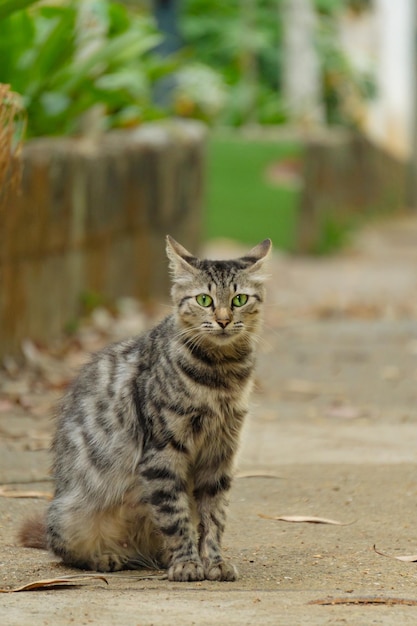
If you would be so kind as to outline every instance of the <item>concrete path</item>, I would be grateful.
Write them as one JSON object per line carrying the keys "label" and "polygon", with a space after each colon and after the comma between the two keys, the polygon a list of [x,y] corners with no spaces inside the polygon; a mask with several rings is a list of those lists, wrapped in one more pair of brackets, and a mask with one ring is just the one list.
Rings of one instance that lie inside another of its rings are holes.
{"label": "concrete path", "polygon": [[[152,625],[259,624],[356,624],[415,624],[417,620],[417,563],[403,562],[390,557],[417,553],[417,220],[408,219],[377,226],[362,234],[349,252],[329,260],[293,259],[274,255],[265,330],[261,346],[253,410],[246,426],[231,501],[225,547],[242,574],[239,582],[174,584],[145,573],[108,575],[108,584],[96,580],[79,587],[0,595],[0,622],[5,625],[116,624]],[[9,489],[50,492],[47,449],[52,426],[48,413],[70,369],[77,367],[86,350],[113,336],[114,328],[103,332],[107,318],[97,315],[94,328],[80,333],[80,350],[55,346],[40,354],[29,343],[26,347],[27,367],[17,370],[10,361],[0,379],[0,484]],[[75,574],[41,551],[20,548],[15,541],[16,528],[29,512],[45,508],[44,500],[0,497],[0,587],[8,588],[44,578]],[[274,516],[322,517],[338,521],[341,525],[278,521]],[[221,254],[219,243],[210,251]],[[225,250],[233,255],[230,243]]]}

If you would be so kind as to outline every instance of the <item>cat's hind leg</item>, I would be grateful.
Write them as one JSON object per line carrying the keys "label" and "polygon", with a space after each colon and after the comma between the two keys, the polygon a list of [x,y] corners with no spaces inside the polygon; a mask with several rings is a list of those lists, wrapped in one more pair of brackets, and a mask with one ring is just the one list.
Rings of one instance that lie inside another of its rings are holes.
{"label": "cat's hind leg", "polygon": [[138,511],[124,506],[98,511],[73,507],[66,507],[58,500],[51,504],[47,521],[47,531],[48,547],[67,565],[83,569],[106,572],[130,569],[158,567],[158,557],[160,550],[160,541],[149,520]]}

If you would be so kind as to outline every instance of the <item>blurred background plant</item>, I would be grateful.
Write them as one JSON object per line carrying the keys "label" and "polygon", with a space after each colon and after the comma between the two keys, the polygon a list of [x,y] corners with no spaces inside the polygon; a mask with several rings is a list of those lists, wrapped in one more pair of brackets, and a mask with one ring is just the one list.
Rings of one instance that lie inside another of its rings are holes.
{"label": "blurred background plant", "polygon": [[[300,187],[299,181],[303,156],[303,141],[295,135],[280,140],[275,133],[273,141],[259,130],[310,121],[297,116],[286,91],[289,59],[297,53],[288,48],[288,7],[292,6],[293,27],[303,29],[302,7],[313,16],[311,51],[317,56],[317,90],[321,111],[319,124],[361,128],[364,103],[375,95],[375,83],[370,72],[354,64],[347,53],[340,35],[340,18],[348,12],[359,14],[370,9],[373,0],[277,0],[72,0],[0,0],[0,81],[22,96],[21,102],[27,113],[27,137],[91,134],[117,128],[131,128],[148,121],[175,116],[202,120],[217,131],[209,135],[205,231],[208,236],[233,235],[243,241],[251,241],[255,232],[267,229],[284,249],[294,249]],[[224,132],[225,128],[254,130],[253,138],[237,138]],[[295,176],[289,185],[285,173],[289,162]],[[334,240],[334,227],[323,230]],[[301,74],[296,80],[304,82]]]}
{"label": "blurred background plant", "polygon": [[275,124],[284,122],[286,117],[279,91],[280,83],[280,50],[282,39],[282,24],[276,0],[241,1],[231,0],[225,3],[220,0],[184,0],[181,15],[181,30],[184,42],[191,56],[216,71],[221,79],[226,93],[225,104],[220,120],[224,124],[238,126],[247,123]]}
{"label": "blurred background plant", "polygon": [[161,117],[162,113],[152,100],[152,85],[159,78],[176,68],[175,58],[166,59],[150,52],[162,41],[151,15],[130,10],[121,4],[104,0],[89,2],[88,19],[83,12],[83,3],[76,0],[66,0],[52,3],[32,3],[34,6],[5,17],[0,21],[0,82],[10,84],[14,90],[22,94],[28,117],[28,137],[80,133],[82,116],[93,107],[102,105],[101,129],[135,125],[147,120]]}
{"label": "blurred background plant", "polygon": [[[29,0],[0,0],[0,81],[10,85],[14,91],[21,93],[28,113],[28,137],[47,135],[74,134],[83,132],[82,115],[100,105],[100,129],[131,126],[172,114],[234,127],[250,124],[275,125],[291,121],[291,113],[286,106],[282,88],[283,40],[283,0],[182,0],[175,14],[183,49],[166,55],[159,50],[165,36],[157,30],[150,2],[118,2],[107,0],[59,0],[44,2]],[[317,17],[316,41],[327,123],[357,125],[356,102],[373,96],[372,77],[352,66],[340,43],[337,30],[337,14],[348,5],[357,5],[358,0],[314,0]],[[171,98],[162,103],[155,99],[155,84],[165,76],[173,76]]]}
{"label": "blurred background plant", "polygon": [[341,44],[338,19],[343,11],[347,9],[356,14],[369,10],[373,0],[314,0],[318,18],[315,45],[319,60],[321,71],[322,93],[326,122],[331,125],[337,124],[355,128],[362,126],[362,104],[376,96],[376,85],[374,77],[371,71],[367,69],[359,69],[353,65],[351,60]]}
{"label": "blurred background plant", "polygon": [[[221,79],[223,88],[217,86],[217,91],[222,91],[224,107],[217,121],[225,125],[238,126],[249,124],[276,125],[291,121],[291,112],[286,105],[283,90],[283,65],[285,56],[283,32],[285,28],[283,8],[286,0],[230,0],[226,3],[216,0],[183,0],[180,24],[184,43],[191,57],[215,71]],[[318,56],[326,123],[353,126],[358,124],[357,103],[374,95],[374,85],[371,74],[352,65],[341,44],[337,19],[342,11],[347,9],[362,11],[369,7],[369,0],[313,0],[313,7],[316,13],[315,45]],[[178,113],[192,117],[200,114],[202,106],[190,88],[188,92],[188,106],[179,108]],[[199,82],[204,87],[204,73]],[[212,120],[216,120],[216,116],[205,115]]]}

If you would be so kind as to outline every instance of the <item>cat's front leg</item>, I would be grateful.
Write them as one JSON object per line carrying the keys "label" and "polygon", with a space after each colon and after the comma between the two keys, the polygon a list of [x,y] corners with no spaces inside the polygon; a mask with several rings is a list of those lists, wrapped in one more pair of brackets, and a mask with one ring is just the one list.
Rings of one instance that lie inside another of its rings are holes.
{"label": "cat's front leg", "polygon": [[204,569],[197,549],[197,533],[191,519],[190,505],[182,459],[173,459],[173,455],[166,455],[162,452],[155,450],[149,460],[142,463],[140,470],[142,484],[155,526],[163,536],[168,563],[168,579],[174,581],[198,581],[204,579]]}
{"label": "cat's front leg", "polygon": [[231,484],[231,477],[227,474],[223,474],[216,480],[211,480],[196,485],[194,493],[200,518],[199,533],[199,552],[204,568],[205,579],[212,580],[234,581],[239,577],[236,567],[222,558],[221,543],[225,527],[227,500],[226,496]]}

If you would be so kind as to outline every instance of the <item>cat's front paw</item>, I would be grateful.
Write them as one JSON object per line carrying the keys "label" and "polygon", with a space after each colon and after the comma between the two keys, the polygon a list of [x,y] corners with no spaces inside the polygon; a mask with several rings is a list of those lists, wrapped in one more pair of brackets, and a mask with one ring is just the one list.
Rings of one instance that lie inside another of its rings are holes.
{"label": "cat's front paw", "polygon": [[236,568],[233,564],[223,561],[215,563],[205,563],[204,565],[205,579],[213,581],[234,581],[238,579],[238,572]]}
{"label": "cat's front paw", "polygon": [[182,562],[173,563],[168,570],[168,579],[171,581],[187,582],[194,581],[200,581],[205,579],[204,570],[202,564],[198,562],[194,561],[188,561]]}

